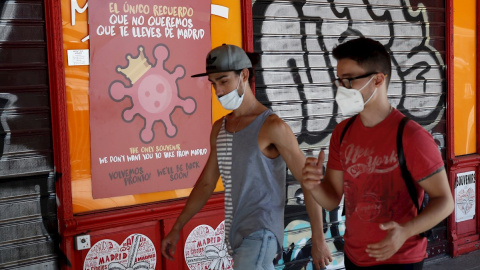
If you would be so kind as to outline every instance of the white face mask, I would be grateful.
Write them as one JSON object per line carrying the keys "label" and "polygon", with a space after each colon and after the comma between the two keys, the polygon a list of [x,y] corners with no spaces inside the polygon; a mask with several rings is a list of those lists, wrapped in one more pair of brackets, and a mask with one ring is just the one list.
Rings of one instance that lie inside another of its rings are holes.
{"label": "white face mask", "polygon": [[377,90],[377,87],[367,101],[364,102],[361,92],[371,81],[375,77],[372,77],[362,88],[358,89],[349,89],[342,86],[338,87],[337,92],[335,99],[343,115],[357,114],[363,111],[364,107],[372,98],[375,94]]}
{"label": "white face mask", "polygon": [[241,80],[241,75],[240,78],[236,89],[235,89],[229,93],[221,97],[217,97],[217,99],[225,109],[230,110],[234,110],[238,108],[241,104],[243,100],[245,92],[245,90],[241,97],[238,93],[238,88],[240,84]]}

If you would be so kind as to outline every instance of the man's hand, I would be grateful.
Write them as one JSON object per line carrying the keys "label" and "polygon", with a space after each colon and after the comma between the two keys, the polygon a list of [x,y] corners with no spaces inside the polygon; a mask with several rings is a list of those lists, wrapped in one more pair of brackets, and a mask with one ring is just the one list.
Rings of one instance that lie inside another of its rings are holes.
{"label": "man's hand", "polygon": [[325,153],[322,149],[319,154],[318,159],[313,157],[308,157],[305,162],[305,165],[302,171],[302,188],[309,190],[313,189],[319,185],[324,176],[323,173],[323,165],[325,157]]}
{"label": "man's hand", "polygon": [[321,239],[316,239],[312,236],[312,246],[311,255],[313,260],[313,264],[315,267],[315,269],[319,270],[323,269],[333,261],[333,259],[331,255],[331,252],[327,244],[323,238],[320,240]]}
{"label": "man's hand", "polygon": [[401,225],[393,221],[391,221],[380,225],[380,229],[387,231],[387,235],[384,239],[379,242],[372,244],[367,245],[366,251],[370,257],[376,258],[377,261],[383,261],[389,258],[395,254],[400,248],[404,243],[408,237],[408,233],[405,228]]}
{"label": "man's hand", "polygon": [[178,230],[172,229],[168,235],[162,240],[161,247],[161,251],[164,257],[168,259],[173,261],[174,259],[173,255],[175,254],[177,244],[179,239],[179,235],[180,233]]}

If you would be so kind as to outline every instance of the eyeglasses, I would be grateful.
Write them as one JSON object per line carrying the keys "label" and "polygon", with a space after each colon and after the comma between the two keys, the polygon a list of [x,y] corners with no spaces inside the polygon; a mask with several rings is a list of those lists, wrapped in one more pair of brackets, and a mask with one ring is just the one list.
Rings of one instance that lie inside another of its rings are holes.
{"label": "eyeglasses", "polygon": [[348,89],[351,89],[352,87],[352,81],[355,80],[368,77],[372,75],[379,73],[377,72],[372,72],[363,75],[351,78],[338,78],[334,80],[333,79],[333,84],[337,87],[343,86]]}

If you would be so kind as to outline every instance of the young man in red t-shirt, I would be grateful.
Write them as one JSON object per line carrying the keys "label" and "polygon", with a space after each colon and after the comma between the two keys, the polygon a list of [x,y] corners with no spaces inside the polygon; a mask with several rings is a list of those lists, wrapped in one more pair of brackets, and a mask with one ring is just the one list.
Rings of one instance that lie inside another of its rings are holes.
{"label": "young man in red t-shirt", "polygon": [[425,190],[429,195],[429,203],[419,215],[410,197],[399,167],[396,145],[397,129],[404,115],[390,105],[387,96],[387,89],[391,75],[391,66],[390,57],[383,45],[371,39],[359,38],[339,45],[333,51],[333,56],[337,59],[336,100],[344,115],[358,115],[348,128],[341,142],[340,137],[349,119],[340,123],[333,132],[329,148],[329,157],[325,174],[322,169],[325,155],[322,150],[318,158],[308,158],[304,168],[302,185],[305,192],[310,192],[321,206],[329,210],[336,208],[344,195],[346,215],[345,248],[345,265],[347,270],[354,269],[422,269],[423,261],[426,257],[426,238],[418,235],[431,228],[447,217],[453,210],[453,200],[443,162],[437,146],[429,133],[414,121],[408,121],[403,132],[403,148],[407,167],[416,183],[419,204],[421,204]]}

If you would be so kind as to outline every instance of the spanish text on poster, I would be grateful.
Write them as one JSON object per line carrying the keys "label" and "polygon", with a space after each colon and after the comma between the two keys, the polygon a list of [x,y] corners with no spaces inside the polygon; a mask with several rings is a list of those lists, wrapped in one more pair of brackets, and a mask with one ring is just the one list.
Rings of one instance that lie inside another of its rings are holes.
{"label": "spanish text on poster", "polygon": [[190,78],[191,75],[205,70],[205,57],[211,47],[210,30],[210,1],[203,0],[189,1],[163,0],[153,2],[144,0],[115,1],[89,0],[90,61],[90,115],[92,166],[92,190],[94,198],[100,198],[179,189],[192,187],[200,175],[209,154],[209,134],[211,127],[211,90],[206,78]]}

